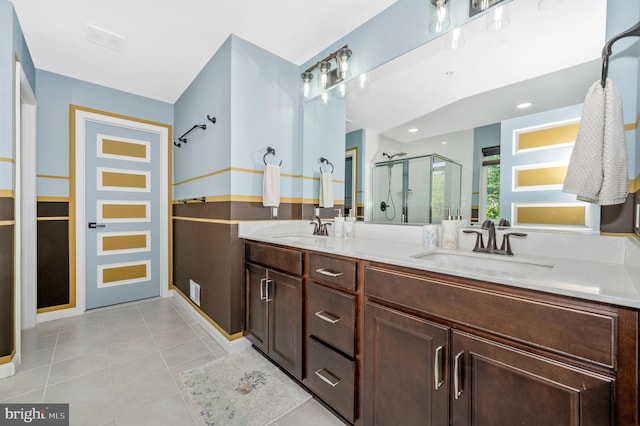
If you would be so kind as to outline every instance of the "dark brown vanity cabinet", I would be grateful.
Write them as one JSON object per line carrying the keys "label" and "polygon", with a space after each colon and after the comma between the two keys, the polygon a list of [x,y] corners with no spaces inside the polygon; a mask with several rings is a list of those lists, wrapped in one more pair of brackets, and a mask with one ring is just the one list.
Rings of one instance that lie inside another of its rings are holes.
{"label": "dark brown vanity cabinet", "polygon": [[368,425],[402,424],[407,425],[543,425],[637,425],[638,397],[638,374],[637,325],[638,317],[636,312],[519,290],[500,291],[498,286],[433,274],[365,265],[364,406],[363,424]]}
{"label": "dark brown vanity cabinet", "polygon": [[419,425],[424,426],[449,424],[448,400],[449,388],[448,351],[449,329],[436,323],[370,302],[365,304],[364,392],[364,408],[363,419],[365,425]]}
{"label": "dark brown vanity cabinet", "polygon": [[[246,302],[245,335],[255,346],[298,379],[302,380],[303,356],[303,339],[302,316],[303,297],[302,254],[296,251],[259,244],[246,243]],[[284,269],[287,273],[274,268]],[[300,276],[291,275],[297,272]]]}
{"label": "dark brown vanity cabinet", "polygon": [[309,281],[307,286],[306,309],[307,343],[306,372],[305,384],[342,416],[351,422],[355,421],[356,381],[357,376],[356,343],[356,327],[357,295],[345,290],[356,290],[356,261],[311,253],[309,253]]}
{"label": "dark brown vanity cabinet", "polygon": [[527,425],[614,425],[613,412],[614,379],[576,368],[462,332],[453,331],[452,350],[452,425],[504,425],[508,424]]}

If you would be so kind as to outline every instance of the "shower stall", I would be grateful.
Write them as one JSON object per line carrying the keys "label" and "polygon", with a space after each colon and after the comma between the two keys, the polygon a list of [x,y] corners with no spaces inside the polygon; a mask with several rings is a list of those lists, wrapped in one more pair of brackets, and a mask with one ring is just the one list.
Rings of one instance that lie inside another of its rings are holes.
{"label": "shower stall", "polygon": [[382,153],[389,160],[373,164],[372,179],[372,222],[377,223],[440,223],[446,216],[449,208],[452,215],[457,215],[460,209],[462,165],[436,154],[404,158],[405,153],[390,155]]}

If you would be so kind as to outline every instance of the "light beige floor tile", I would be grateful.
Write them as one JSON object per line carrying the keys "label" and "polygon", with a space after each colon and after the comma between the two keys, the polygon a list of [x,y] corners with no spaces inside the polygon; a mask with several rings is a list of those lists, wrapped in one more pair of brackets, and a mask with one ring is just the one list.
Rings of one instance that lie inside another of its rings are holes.
{"label": "light beige floor tile", "polygon": [[167,365],[170,367],[174,365],[189,361],[203,355],[209,354],[213,359],[213,354],[206,345],[202,342],[200,338],[196,337],[193,339],[172,347],[161,349],[161,353]]}
{"label": "light beige floor tile", "polygon": [[152,334],[155,335],[163,333],[170,330],[182,327],[188,327],[188,325],[181,316],[177,315],[176,316],[152,321],[145,320],[148,327]]}
{"label": "light beige floor tile", "polygon": [[150,310],[140,311],[144,319],[149,322],[154,321],[166,319],[175,317],[181,315],[173,307],[169,305],[164,305],[166,306],[161,306],[154,310]]}
{"label": "light beige floor tile", "polygon": [[183,401],[179,393],[151,401],[147,404],[141,405],[138,410],[133,411],[125,416],[117,417],[117,426],[140,426],[144,425],[165,426],[189,426],[194,425],[190,412]]}
{"label": "light beige floor tile", "polygon": [[102,337],[106,336],[106,330],[101,322],[87,325],[78,325],[61,330],[58,337],[58,344],[70,343],[90,338],[102,336]]}
{"label": "light beige floor tile", "polygon": [[109,365],[113,366],[136,359],[141,357],[158,351],[154,341],[150,336],[143,338],[127,341],[119,345],[111,345],[108,347]]}
{"label": "light beige floor tile", "polygon": [[109,396],[97,399],[84,399],[70,403],[69,411],[70,415],[70,426],[101,426],[108,422],[112,422],[115,421],[115,415],[114,406],[112,398]]}
{"label": "light beige floor tile", "polygon": [[160,349],[171,347],[194,339],[198,337],[192,329],[189,326],[179,327],[159,334],[153,335],[156,343]]}
{"label": "light beige floor tile", "polygon": [[25,371],[31,369],[49,365],[52,363],[55,346],[47,348],[35,351],[31,350],[25,351],[22,352],[22,357],[21,362],[18,368],[18,371]]}
{"label": "light beige floor tile", "polygon": [[22,352],[35,351],[55,346],[57,341],[58,335],[56,332],[55,334],[43,336],[43,337],[32,336],[24,338],[24,334],[21,344],[22,348]]}
{"label": "light beige floor tile", "polygon": [[105,369],[68,380],[63,381],[56,384],[47,386],[44,396],[44,402],[54,402],[69,403],[84,399],[97,399],[104,398],[111,395],[111,386],[109,370]]}
{"label": "light beige floor tile", "polygon": [[139,325],[132,328],[121,329],[116,331],[112,331],[107,334],[107,344],[109,347],[114,346],[118,346],[131,341],[134,341],[149,337],[152,336],[151,335],[146,325],[143,323]]}
{"label": "light beige floor tile", "polygon": [[118,423],[120,418],[129,416],[133,413],[154,402],[161,399],[167,399],[168,396],[175,395],[179,392],[179,388],[172,377],[169,371],[165,370],[142,377],[138,380],[130,381],[123,385],[114,385],[113,389]]}
{"label": "light beige floor tile", "polygon": [[112,366],[111,365],[110,371],[113,388],[122,389],[126,387],[126,384],[132,381],[140,380],[144,377],[163,371],[167,371],[166,366],[159,352],[155,352],[131,361]]}
{"label": "light beige floor tile", "polygon": [[3,400],[0,399],[3,403],[41,403],[43,396],[45,388],[43,388],[14,396]]}
{"label": "light beige floor tile", "polygon": [[108,365],[107,355],[105,351],[97,353],[92,353],[75,357],[58,363],[54,363],[51,368],[51,372],[48,383],[53,384],[76,377],[81,376],[107,368]]}
{"label": "light beige floor tile", "polygon": [[206,337],[202,337],[202,340],[212,352],[212,353],[218,357],[224,356],[228,354],[227,353],[223,347],[219,344],[210,336],[204,336]]}
{"label": "light beige floor tile", "polygon": [[59,342],[56,346],[53,360],[54,364],[84,355],[99,353],[104,353],[106,348],[106,340],[104,336],[96,336],[62,344]]}
{"label": "light beige floor tile", "polygon": [[121,318],[117,317],[111,320],[105,319],[104,327],[108,334],[115,332],[129,329],[145,325],[144,319],[141,314],[137,313],[136,314]]}
{"label": "light beige floor tile", "polygon": [[94,312],[90,313],[87,313],[80,315],[62,319],[60,321],[61,326],[59,331],[62,333],[67,331],[71,331],[80,329],[96,327],[103,325],[103,321],[102,314],[98,312]]}
{"label": "light beige floor tile", "polygon": [[343,426],[345,423],[341,421],[319,403],[313,399],[290,413],[289,413],[282,418],[275,421],[273,425],[284,426],[298,426],[302,425],[309,426]]}
{"label": "light beige floor tile", "polygon": [[143,313],[152,311],[160,309],[174,306],[173,297],[167,298],[156,298],[144,301],[138,302],[136,305],[140,312]]}
{"label": "light beige floor tile", "polygon": [[23,372],[19,371],[16,375],[0,379],[0,399],[4,399],[36,390],[44,387],[46,383],[50,367],[47,366],[31,369]]}

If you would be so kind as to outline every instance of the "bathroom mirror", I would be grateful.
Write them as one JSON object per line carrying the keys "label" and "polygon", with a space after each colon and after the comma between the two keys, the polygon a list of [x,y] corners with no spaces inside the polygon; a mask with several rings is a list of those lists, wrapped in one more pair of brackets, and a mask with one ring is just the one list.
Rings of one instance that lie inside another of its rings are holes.
{"label": "bathroom mirror", "polygon": [[[600,76],[600,54],[605,38],[606,1],[590,1],[589,7],[578,7],[581,2],[569,0],[550,10],[538,10],[536,0],[516,0],[509,3],[511,23],[499,32],[488,32],[483,17],[465,24],[457,49],[448,49],[449,35],[435,39],[367,73],[367,81],[363,89],[358,78],[350,80],[347,87],[346,114],[347,147],[359,146],[348,140],[355,131],[362,144],[358,148],[362,191],[358,198],[359,214],[370,222],[375,214],[371,199],[372,166],[384,160],[382,153],[406,152],[408,157],[437,154],[462,165],[461,213],[467,219],[478,202],[473,195],[474,163],[474,133],[487,126],[518,117],[527,117],[569,107],[569,117],[580,116],[571,107],[582,103],[588,89]],[[553,163],[556,150],[548,150],[545,162]],[[534,103],[529,109],[517,109],[516,105],[525,102]],[[545,190],[536,193],[541,202],[545,201]],[[550,198],[557,200],[557,190]]]}

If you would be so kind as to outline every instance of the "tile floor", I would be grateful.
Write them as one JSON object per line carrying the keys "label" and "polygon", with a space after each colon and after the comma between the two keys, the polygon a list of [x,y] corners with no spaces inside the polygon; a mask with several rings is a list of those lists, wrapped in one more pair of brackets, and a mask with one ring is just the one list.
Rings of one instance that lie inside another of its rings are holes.
{"label": "tile floor", "polygon": [[[42,323],[31,329],[23,331],[22,340],[23,361],[16,376],[0,379],[0,402],[59,402],[70,403],[70,424],[103,426],[122,425],[202,425],[183,390],[179,372],[201,365],[227,353],[198,325],[191,312],[179,305],[171,298],[137,302],[88,312],[81,316]],[[313,399],[272,424],[276,426],[312,425],[317,426],[344,424]]]}

